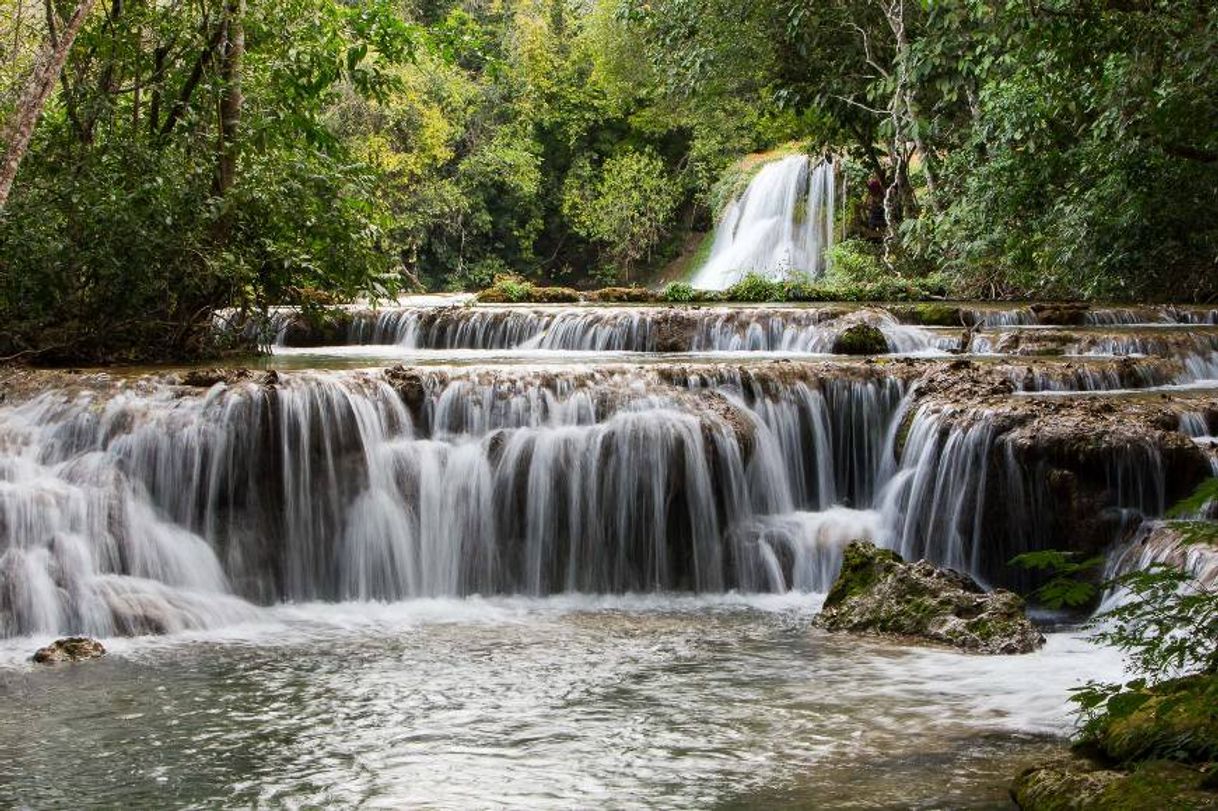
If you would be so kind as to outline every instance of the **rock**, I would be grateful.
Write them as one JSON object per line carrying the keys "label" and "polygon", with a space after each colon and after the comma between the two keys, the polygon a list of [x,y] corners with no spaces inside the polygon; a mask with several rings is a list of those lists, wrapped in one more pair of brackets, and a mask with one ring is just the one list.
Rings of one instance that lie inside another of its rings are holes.
{"label": "rock", "polygon": [[1079,303],[1034,303],[1030,308],[1037,318],[1037,323],[1044,325],[1065,326],[1078,326],[1086,323],[1086,316],[1090,308],[1087,304]]}
{"label": "rock", "polygon": [[250,379],[252,375],[251,370],[244,368],[229,368],[216,367],[210,368],[191,369],[181,373],[179,378],[182,385],[191,387],[210,388],[219,383],[230,385]]}
{"label": "rock", "polygon": [[38,650],[33,657],[33,662],[41,664],[53,664],[84,661],[99,658],[107,654],[104,646],[98,641],[85,637],[70,637],[57,640],[51,644]]}
{"label": "rock", "polygon": [[1056,809],[1189,809],[1218,808],[1218,674],[1200,674],[1124,691],[1108,699],[1106,713],[1090,723],[1085,736],[1076,746],[1073,756],[1059,758],[1024,771],[1013,781],[1011,796],[1021,808],[1037,811]]}
{"label": "rock", "polygon": [[1148,761],[1129,771],[1107,768],[1081,757],[1065,757],[1027,769],[1016,778],[1010,790],[1011,799],[1024,811],[1134,811],[1143,809],[1184,810],[1218,808],[1218,794],[1205,787],[1210,775],[1195,768],[1173,761]]}
{"label": "rock", "polygon": [[886,354],[889,350],[887,339],[879,328],[871,324],[865,323],[858,323],[848,327],[837,335],[832,346],[832,354],[851,355],[869,355]]}
{"label": "rock", "polygon": [[588,301],[604,303],[648,303],[658,301],[658,296],[656,292],[643,287],[608,287],[589,292],[586,297]]}
{"label": "rock", "polygon": [[854,541],[845,548],[842,569],[825,602],[816,624],[828,630],[907,637],[943,644],[976,653],[997,654],[1029,653],[1039,648],[1045,640],[1026,617],[1023,599],[1003,589],[988,593],[965,574],[935,567],[926,561],[907,564],[895,552],[880,549],[867,542]]}
{"label": "rock", "polygon": [[282,328],[282,339],[285,346],[298,347],[313,347],[345,344],[354,319],[353,313],[338,308],[316,312],[299,313]]}

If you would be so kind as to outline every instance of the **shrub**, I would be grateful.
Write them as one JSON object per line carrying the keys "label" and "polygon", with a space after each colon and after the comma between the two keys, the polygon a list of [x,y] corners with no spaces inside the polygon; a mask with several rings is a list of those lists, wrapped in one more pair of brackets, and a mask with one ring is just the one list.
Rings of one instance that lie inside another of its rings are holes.
{"label": "shrub", "polygon": [[883,266],[879,258],[878,249],[874,244],[858,239],[849,239],[832,246],[826,253],[828,269],[825,281],[831,284],[868,283],[876,283],[886,281],[891,275]]}
{"label": "shrub", "polygon": [[481,291],[477,297],[479,301],[490,303],[519,303],[532,300],[534,287],[532,283],[519,276],[510,274],[501,274],[496,276],[492,286]]}
{"label": "shrub", "polygon": [[682,282],[674,282],[665,287],[661,294],[660,298],[664,301],[674,303],[686,303],[694,301],[698,298],[699,292],[694,289],[690,284]]}
{"label": "shrub", "polygon": [[748,273],[739,281],[724,291],[723,300],[751,303],[772,302],[780,302],[786,300],[787,294],[783,283],[754,273]]}

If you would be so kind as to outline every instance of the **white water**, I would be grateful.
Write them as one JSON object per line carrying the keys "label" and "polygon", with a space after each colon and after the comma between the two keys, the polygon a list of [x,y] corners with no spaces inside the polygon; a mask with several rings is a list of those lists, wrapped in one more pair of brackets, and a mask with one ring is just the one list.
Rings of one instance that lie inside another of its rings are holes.
{"label": "white water", "polygon": [[819,277],[825,270],[825,252],[833,245],[836,168],[829,162],[815,163],[806,155],[793,155],[770,163],[761,168],[740,197],[729,204],[716,230],[710,258],[691,280],[694,288],[724,290],[750,272],[784,280],[797,272]]}
{"label": "white water", "polygon": [[256,621],[217,632],[106,640],[112,654],[86,667],[48,670],[22,662],[36,640],[0,640],[0,696],[22,708],[0,716],[0,805],[44,807],[89,804],[118,807],[630,808],[1001,807],[1012,774],[1058,745],[1033,736],[1069,733],[1068,689],[1088,679],[1119,680],[1120,657],[1069,634],[1051,634],[1043,651],[1018,657],[983,657],[824,634],[809,626],[820,601],[807,595],[729,595],[426,599],[394,604],[295,605],[268,609]]}

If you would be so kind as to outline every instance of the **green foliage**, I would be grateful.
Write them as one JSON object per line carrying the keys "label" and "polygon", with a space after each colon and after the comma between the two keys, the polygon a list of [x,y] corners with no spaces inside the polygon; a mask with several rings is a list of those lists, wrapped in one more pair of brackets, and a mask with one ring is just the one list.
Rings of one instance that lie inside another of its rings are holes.
{"label": "green foliage", "polygon": [[521,277],[510,274],[504,274],[495,277],[492,286],[480,292],[478,296],[480,301],[491,303],[521,303],[529,301],[533,298],[534,285]]}
{"label": "green foliage", "polygon": [[829,286],[847,286],[853,284],[876,284],[885,281],[892,273],[883,267],[877,246],[860,239],[850,239],[834,244],[826,253],[827,264],[829,269],[825,281]]}
{"label": "green foliage", "polygon": [[626,151],[607,160],[599,173],[592,175],[586,168],[573,172],[568,178],[564,196],[564,212],[570,217],[577,232],[599,244],[611,266],[621,269],[626,279],[639,262],[650,257],[662,238],[679,201],[678,192],[659,157],[651,151]]}
{"label": "green foliage", "polygon": [[1052,550],[1043,550],[1022,554],[1012,559],[1011,565],[1046,573],[1050,578],[1029,596],[1049,608],[1055,610],[1081,607],[1093,602],[1099,596],[1099,588],[1092,579],[1104,562],[1104,557],[1098,556],[1082,559],[1078,555]]}
{"label": "green foliage", "polygon": [[755,273],[749,273],[723,292],[723,300],[750,303],[777,302],[785,301],[787,297],[786,290],[783,283]]}
{"label": "green foliage", "polygon": [[342,86],[359,93],[382,96],[393,87],[387,68],[410,53],[410,31],[382,1],[350,6],[327,0],[290,0],[281,4],[251,5],[240,21],[245,33],[239,124],[232,147],[239,151],[234,179],[222,184],[219,166],[229,149],[219,136],[219,108],[230,86],[206,47],[226,30],[201,10],[144,4],[119,5],[89,18],[70,57],[66,81],[45,113],[0,224],[0,355],[19,354],[42,360],[131,360],[187,357],[212,352],[210,326],[214,309],[291,303],[299,290],[313,289],[344,299],[390,295],[398,283],[383,245],[386,214],[376,199],[376,175],[357,162],[325,126],[324,114]]}
{"label": "green foliage", "polygon": [[[1074,698],[1083,722],[1083,740],[1100,739],[1151,700],[1156,686],[1170,684],[1169,679],[1195,672],[1218,674],[1218,593],[1200,583],[1185,571],[1165,565],[1155,565],[1148,569],[1129,573],[1108,584],[1118,590],[1119,602],[1092,622],[1099,629],[1095,639],[1119,648],[1129,656],[1131,667],[1140,677],[1124,685],[1094,682],[1076,690]],[[1164,704],[1156,702],[1155,717],[1171,712],[1176,703],[1170,701]]]}
{"label": "green foliage", "polygon": [[696,300],[699,294],[690,284],[682,282],[675,282],[666,286],[662,292],[660,298],[664,301],[672,303],[688,303]]}
{"label": "green foliage", "polygon": [[1210,478],[1201,483],[1192,494],[1171,507],[1166,514],[1168,518],[1180,519],[1204,516],[1214,503],[1218,501],[1218,478]]}

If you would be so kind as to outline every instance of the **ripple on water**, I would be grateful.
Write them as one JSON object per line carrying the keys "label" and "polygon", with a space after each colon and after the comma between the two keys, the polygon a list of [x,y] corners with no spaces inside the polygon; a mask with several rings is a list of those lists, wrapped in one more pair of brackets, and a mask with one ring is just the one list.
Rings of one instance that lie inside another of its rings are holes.
{"label": "ripple on water", "polygon": [[288,606],[265,611],[265,621],[216,632],[106,642],[113,655],[78,668],[38,669],[15,662],[34,640],[6,640],[0,655],[0,697],[23,710],[0,716],[0,805],[106,804],[205,807],[260,804],[453,808],[489,807],[854,807],[1000,804],[1010,775],[1069,729],[1066,691],[1082,679],[1119,676],[1120,661],[1074,636],[1054,633],[1044,651],[1029,656],[984,658],[826,635],[810,627],[818,600],[800,595],[749,597],[729,595],[711,598],[644,596],[433,600],[391,605]]}

